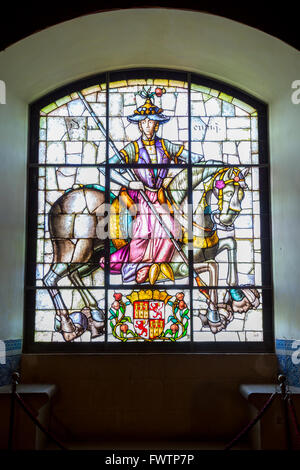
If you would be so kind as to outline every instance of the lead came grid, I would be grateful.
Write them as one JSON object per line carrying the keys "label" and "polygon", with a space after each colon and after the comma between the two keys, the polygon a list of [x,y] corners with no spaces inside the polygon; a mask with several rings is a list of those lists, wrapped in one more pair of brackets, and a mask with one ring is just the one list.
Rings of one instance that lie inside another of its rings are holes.
{"label": "lead came grid", "polygon": [[[219,227],[216,233],[220,240],[232,235],[236,242],[236,254],[239,283],[254,286],[262,286],[262,263],[261,252],[259,167],[252,165],[259,165],[258,115],[255,108],[220,91],[192,83],[189,94],[188,82],[163,79],[133,79],[109,83],[109,96],[105,82],[81,91],[93,111],[108,130],[109,136],[119,151],[140,137],[139,128],[127,120],[145,100],[138,94],[146,88],[166,90],[152,100],[171,119],[159,128],[157,136],[179,146],[183,146],[189,157],[170,167],[168,176],[170,180],[177,175],[186,173],[186,185],[189,159],[196,155],[202,155],[209,168],[223,164],[244,171],[245,166],[251,169],[245,179],[247,186],[242,203],[242,210],[231,229],[226,231]],[[122,186],[106,176],[115,172],[124,176],[124,167],[106,160],[106,154],[110,160],[115,153],[82,102],[76,91],[44,107],[40,114],[38,193],[38,216],[36,282],[37,293],[36,300],[35,342],[64,342],[60,333],[52,330],[56,315],[52,300],[43,282],[53,260],[53,249],[49,228],[48,214],[56,201],[71,189],[79,189],[89,185],[113,197],[118,195]],[[102,262],[96,258],[87,262],[75,263],[77,267],[90,265],[91,274],[85,275],[82,290],[89,289],[101,309],[108,312],[113,302],[113,294],[121,290],[128,294],[128,288],[144,290],[172,291],[175,301],[176,293],[185,292],[188,305],[193,298],[193,333],[190,328],[191,314],[186,314],[189,321],[188,333],[183,340],[201,342],[228,341],[246,342],[263,341],[262,290],[260,289],[260,306],[245,313],[236,313],[225,330],[215,335],[201,320],[207,306],[204,295],[199,294],[195,282],[192,287],[189,282],[189,274],[185,277],[152,286],[122,285],[122,274],[105,276],[100,266]],[[90,240],[90,234],[93,229],[90,224],[91,204],[86,193],[71,216],[66,217],[64,223],[72,227],[69,243],[76,246],[79,236],[95,243],[95,236]],[[76,313],[85,307],[84,298],[67,275],[59,281],[64,302],[69,312]],[[229,266],[227,255],[224,251],[216,256],[219,270],[216,284],[212,282],[208,273],[203,273],[202,278],[206,285],[217,288],[220,304],[224,298]],[[208,181],[204,179],[192,191],[193,211],[193,222],[199,221],[198,213]],[[107,333],[94,340],[88,331],[74,341],[80,342],[103,341],[118,341],[112,333],[111,321],[106,318]],[[129,322],[134,323],[133,304],[127,307]],[[212,194],[211,211],[217,210],[218,199]],[[202,162],[195,162],[191,169],[193,184],[196,177],[193,173]],[[182,189],[188,193],[187,187],[182,186],[173,190],[174,199]],[[160,166],[155,159],[150,167],[159,171]],[[107,302],[104,288],[115,287],[108,294]],[[187,202],[181,211],[187,219]],[[65,257],[63,262],[72,264],[72,260]],[[106,251],[104,262],[108,267],[108,256]],[[173,324],[170,316],[165,328]],[[126,167],[137,168],[134,162]],[[110,241],[111,251],[116,249]],[[173,309],[170,302],[167,309]],[[194,239],[194,249],[198,248]]]}

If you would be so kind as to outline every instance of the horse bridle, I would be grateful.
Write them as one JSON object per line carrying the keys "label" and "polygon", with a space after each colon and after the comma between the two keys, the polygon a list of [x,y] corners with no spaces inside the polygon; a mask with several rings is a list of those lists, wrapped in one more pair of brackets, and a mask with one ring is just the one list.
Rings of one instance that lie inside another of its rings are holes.
{"label": "horse bridle", "polygon": [[[240,183],[245,181],[245,179],[241,170],[237,168],[233,168],[233,172],[235,176],[232,178],[224,181],[224,177],[226,173],[230,168],[231,167],[227,167],[220,170],[214,175],[212,183],[214,189],[215,187],[218,191],[218,205],[220,212],[222,211],[223,207],[223,190],[225,186],[231,183],[232,183],[236,186],[240,186]],[[203,197],[206,197],[207,190],[203,195]],[[240,173],[241,173],[243,177],[241,178],[239,177]],[[220,175],[219,179],[217,181],[216,178]],[[234,210],[236,209],[231,209]]]}

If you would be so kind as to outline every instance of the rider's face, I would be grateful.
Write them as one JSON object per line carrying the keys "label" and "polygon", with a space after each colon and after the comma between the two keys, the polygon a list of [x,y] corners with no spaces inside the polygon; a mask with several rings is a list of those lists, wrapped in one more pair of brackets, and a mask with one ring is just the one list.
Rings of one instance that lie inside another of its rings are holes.
{"label": "rider's face", "polygon": [[141,121],[140,122],[140,130],[145,134],[148,139],[151,139],[153,136],[155,131],[156,121],[147,118]]}

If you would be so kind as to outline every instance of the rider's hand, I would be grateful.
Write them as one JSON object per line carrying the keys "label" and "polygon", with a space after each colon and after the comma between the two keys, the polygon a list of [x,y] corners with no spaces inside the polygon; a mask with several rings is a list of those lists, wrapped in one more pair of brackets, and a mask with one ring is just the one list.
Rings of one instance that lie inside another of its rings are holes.
{"label": "rider's hand", "polygon": [[140,190],[145,191],[145,189],[144,184],[140,181],[131,181],[129,184],[129,189],[136,190]]}

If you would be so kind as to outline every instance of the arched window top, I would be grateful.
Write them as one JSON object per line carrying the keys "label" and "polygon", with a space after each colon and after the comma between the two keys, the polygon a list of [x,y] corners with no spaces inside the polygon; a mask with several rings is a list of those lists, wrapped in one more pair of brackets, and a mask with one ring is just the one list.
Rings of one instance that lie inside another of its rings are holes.
{"label": "arched window top", "polygon": [[83,350],[137,352],[222,351],[262,351],[272,349],[271,286],[270,261],[266,106],[259,101],[225,84],[193,74],[174,71],[146,69],[112,72],[72,84],[43,98],[31,106],[31,146],[29,164],[29,206],[35,209],[29,212],[26,326],[28,350],[63,351]]}

